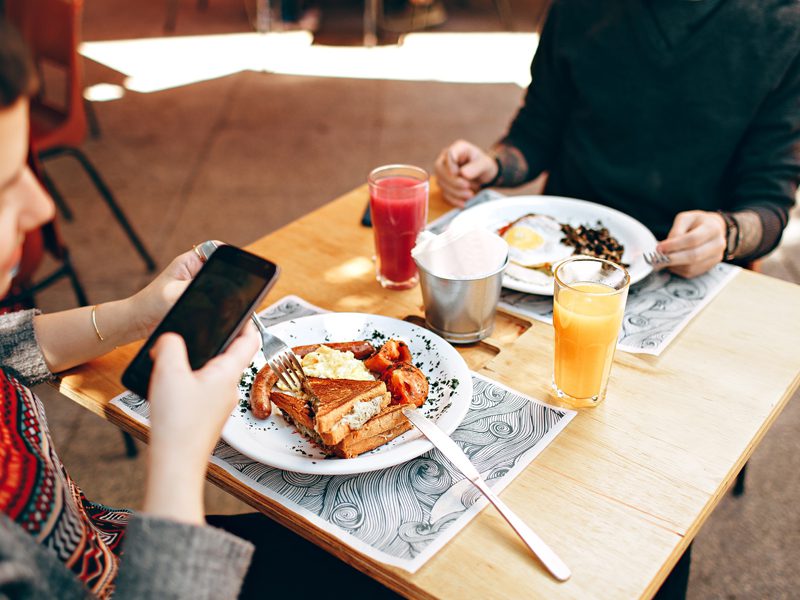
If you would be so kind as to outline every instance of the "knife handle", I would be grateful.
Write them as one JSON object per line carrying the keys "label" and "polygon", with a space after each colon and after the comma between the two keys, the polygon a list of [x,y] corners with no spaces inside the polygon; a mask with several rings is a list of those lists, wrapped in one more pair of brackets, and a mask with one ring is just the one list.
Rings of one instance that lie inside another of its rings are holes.
{"label": "knife handle", "polygon": [[566,581],[571,575],[570,569],[550,547],[496,495],[482,479],[478,478],[473,483],[493,505],[533,553],[557,580]]}

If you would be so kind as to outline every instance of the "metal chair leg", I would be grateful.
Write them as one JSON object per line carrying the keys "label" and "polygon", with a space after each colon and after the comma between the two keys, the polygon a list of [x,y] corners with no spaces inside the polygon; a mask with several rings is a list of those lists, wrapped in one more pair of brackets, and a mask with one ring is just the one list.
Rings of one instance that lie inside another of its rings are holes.
{"label": "metal chair leg", "polygon": [[62,260],[66,274],[69,279],[79,305],[82,306],[87,306],[90,304],[82,285],[72,265],[70,256],[66,251],[62,259]]}
{"label": "metal chair leg", "polygon": [[258,33],[267,33],[272,29],[271,14],[271,4],[270,0],[256,0],[255,23],[255,28]]}
{"label": "metal chair leg", "polygon": [[514,31],[514,25],[512,16],[512,12],[509,0],[494,0],[495,6],[502,25],[509,31]]}
{"label": "metal chair leg", "polygon": [[131,459],[135,458],[138,454],[138,449],[135,443],[134,439],[129,433],[125,431],[121,431],[123,438],[125,449],[126,457]]}
{"label": "metal chair leg", "polygon": [[178,8],[178,0],[167,0],[167,12],[166,19],[164,25],[164,30],[168,32],[174,32],[176,27],[177,16]]}
{"label": "metal chair leg", "polygon": [[743,495],[745,491],[745,482],[746,476],[747,462],[742,468],[737,476],[736,480],[733,487],[732,492],[735,497],[739,497]]}
{"label": "metal chair leg", "polygon": [[84,99],[85,113],[86,113],[90,134],[93,139],[97,139],[101,137],[101,131],[99,121],[93,104],[91,101]]}
{"label": "metal chair leg", "polygon": [[77,148],[62,146],[43,151],[39,156],[43,160],[64,154],[74,158],[79,162],[114,215],[138,253],[144,261],[149,272],[154,272],[156,267],[154,260],[144,246],[142,241],[130,224],[127,218],[117,203],[112,192],[84,153]]}
{"label": "metal chair leg", "polygon": [[382,21],[383,5],[382,0],[365,0],[363,31],[363,45],[366,47],[373,47],[377,45],[378,39],[378,21]]}

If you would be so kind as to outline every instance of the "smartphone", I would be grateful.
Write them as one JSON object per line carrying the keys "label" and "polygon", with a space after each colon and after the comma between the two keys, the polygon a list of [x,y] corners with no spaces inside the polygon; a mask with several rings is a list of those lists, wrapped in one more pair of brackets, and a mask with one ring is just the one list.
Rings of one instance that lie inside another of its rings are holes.
{"label": "smartphone", "polygon": [[182,336],[187,346],[189,362],[193,371],[201,368],[212,358],[224,350],[239,333],[253,312],[277,280],[279,268],[276,264],[233,246],[223,245],[216,249],[190,284],[152,334],[122,375],[122,384],[141,396],[146,397],[153,366],[150,351],[157,340],[163,333],[174,332]]}
{"label": "smartphone", "polygon": [[371,206],[368,201],[361,219],[361,225],[365,227],[372,228]]}

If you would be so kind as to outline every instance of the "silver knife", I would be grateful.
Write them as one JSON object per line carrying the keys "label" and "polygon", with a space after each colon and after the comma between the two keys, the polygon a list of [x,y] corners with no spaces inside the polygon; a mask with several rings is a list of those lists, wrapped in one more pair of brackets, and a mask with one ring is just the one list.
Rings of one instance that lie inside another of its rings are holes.
{"label": "silver knife", "polygon": [[432,422],[413,407],[406,407],[401,410],[408,419],[466,478],[472,482],[493,505],[533,553],[557,580],[566,581],[571,575],[570,569],[542,539],[529,527],[490,489],[477,470],[457,444]]}

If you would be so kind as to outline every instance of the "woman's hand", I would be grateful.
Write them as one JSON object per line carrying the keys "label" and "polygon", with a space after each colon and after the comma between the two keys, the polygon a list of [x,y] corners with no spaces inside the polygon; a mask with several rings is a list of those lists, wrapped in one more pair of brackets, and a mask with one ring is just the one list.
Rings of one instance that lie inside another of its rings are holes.
{"label": "woman's hand", "polygon": [[458,140],[441,151],[435,162],[435,173],[445,200],[454,206],[463,207],[465,202],[471,198],[486,184],[493,180],[499,171],[496,161],[489,154],[473,144],[463,140]]}
{"label": "woman's hand", "polygon": [[135,316],[139,331],[138,339],[147,337],[155,328],[202,267],[202,262],[196,251],[192,250],[178,256],[149,284],[129,299],[132,308],[131,312]]}
{"label": "woman's hand", "polygon": [[678,275],[687,278],[695,277],[706,272],[723,260],[726,247],[726,225],[722,216],[715,212],[695,210],[678,213],[675,218],[673,225],[666,239],[659,243],[655,249],[670,256],[669,270]]}
{"label": "woman's hand", "polygon": [[237,385],[245,368],[249,365],[259,346],[259,337],[253,326],[248,323],[241,334],[224,352],[207,363],[203,368],[193,372],[189,364],[185,343],[179,335],[170,333],[161,336],[152,351],[154,364],[148,396],[151,404],[151,422],[147,486],[144,510],[151,514],[191,523],[203,523],[202,488],[208,461],[224,424],[238,400]]}
{"label": "woman's hand", "polygon": [[189,251],[177,257],[146,287],[134,295],[122,300],[104,303],[94,307],[85,307],[54,313],[34,316],[34,324],[38,340],[48,367],[53,372],[60,372],[112,351],[116,347],[147,337],[161,320],[202,267],[202,262],[197,252]]}

